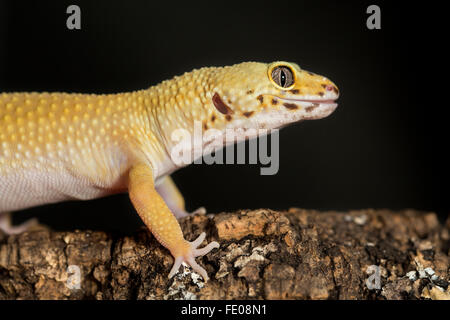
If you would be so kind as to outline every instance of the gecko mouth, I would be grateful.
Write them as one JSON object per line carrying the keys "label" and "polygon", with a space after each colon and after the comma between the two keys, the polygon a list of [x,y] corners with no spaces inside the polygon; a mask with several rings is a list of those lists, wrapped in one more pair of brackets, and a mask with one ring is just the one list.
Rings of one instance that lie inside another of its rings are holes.
{"label": "gecko mouth", "polygon": [[280,101],[282,105],[288,113],[293,112],[299,115],[302,119],[307,120],[320,119],[326,117],[332,113],[336,109],[338,105],[336,102],[337,97],[334,99],[327,98],[321,99],[301,99],[295,98],[277,97]]}
{"label": "gecko mouth", "polygon": [[289,109],[297,109],[298,105],[300,105],[303,107],[309,106],[320,107],[336,108],[337,106],[336,100],[338,99],[338,96],[330,98],[318,99],[306,99],[287,97],[282,97],[274,95],[270,95],[268,96],[272,96],[273,99],[278,100],[285,106]]}
{"label": "gecko mouth", "polygon": [[320,104],[336,104],[336,99],[304,99],[286,98],[279,98],[279,99],[287,102],[291,102],[293,103],[298,102],[302,103],[303,102],[307,103]]}

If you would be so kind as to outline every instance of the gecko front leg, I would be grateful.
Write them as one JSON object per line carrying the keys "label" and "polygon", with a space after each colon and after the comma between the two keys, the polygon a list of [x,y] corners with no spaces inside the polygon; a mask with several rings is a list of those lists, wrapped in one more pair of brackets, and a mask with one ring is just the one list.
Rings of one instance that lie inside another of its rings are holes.
{"label": "gecko front leg", "polygon": [[190,215],[191,214],[206,214],[206,210],[203,206],[190,213],[185,210],[185,201],[181,193],[171,177],[168,175],[163,177],[161,183],[155,188],[163,199],[170,210],[175,216],[178,219],[180,219]]}
{"label": "gecko front leg", "polygon": [[137,164],[130,170],[129,175],[128,189],[130,198],[136,210],[145,224],[160,243],[169,250],[175,259],[174,264],[169,274],[169,278],[176,274],[182,262],[186,262],[207,281],[208,277],[206,272],[201,266],[196,263],[195,258],[206,254],[214,248],[219,248],[218,242],[210,242],[206,247],[200,249],[196,249],[203,241],[205,237],[205,233],[203,233],[193,242],[186,241],[183,236],[180,225],[156,189],[154,184],[154,180],[151,168],[145,164]]}

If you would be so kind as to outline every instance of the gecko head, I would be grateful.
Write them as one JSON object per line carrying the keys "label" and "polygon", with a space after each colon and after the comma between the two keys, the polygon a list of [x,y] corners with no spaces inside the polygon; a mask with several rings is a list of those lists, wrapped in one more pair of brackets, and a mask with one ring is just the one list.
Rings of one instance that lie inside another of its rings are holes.
{"label": "gecko head", "polygon": [[226,127],[233,128],[263,128],[267,129],[278,128],[298,121],[324,118],[331,114],[337,107],[335,100],[339,97],[339,92],[335,84],[325,77],[303,70],[295,63],[278,61],[269,64],[253,62],[247,62],[223,68],[217,71],[212,77],[214,84],[211,88],[211,107],[213,111],[211,119],[218,121],[222,120]]}

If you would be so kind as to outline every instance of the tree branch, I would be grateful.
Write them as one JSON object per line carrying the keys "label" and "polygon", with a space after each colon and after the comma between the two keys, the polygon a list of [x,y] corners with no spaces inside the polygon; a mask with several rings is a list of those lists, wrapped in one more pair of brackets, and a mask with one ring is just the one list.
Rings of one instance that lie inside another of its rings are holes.
{"label": "tree branch", "polygon": [[172,279],[166,278],[174,259],[144,228],[131,237],[119,237],[103,232],[90,231],[54,232],[43,228],[8,237],[0,232],[0,299],[249,299],[450,299],[449,279],[450,218],[445,225],[440,224],[435,214],[408,210],[397,212],[386,210],[364,210],[342,213],[295,209],[283,212],[261,209],[218,214],[210,218],[200,215],[188,217],[181,222],[187,240],[195,239],[202,231],[207,231],[207,241],[218,241],[222,247],[196,260],[205,267],[211,279],[206,285],[199,276],[186,268]]}

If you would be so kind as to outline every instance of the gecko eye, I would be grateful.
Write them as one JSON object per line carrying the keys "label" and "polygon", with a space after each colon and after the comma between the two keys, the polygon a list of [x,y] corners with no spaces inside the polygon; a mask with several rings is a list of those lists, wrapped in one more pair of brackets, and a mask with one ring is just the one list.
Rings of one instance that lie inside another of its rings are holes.
{"label": "gecko eye", "polygon": [[272,80],[279,86],[283,88],[286,88],[291,86],[294,82],[294,76],[292,71],[289,67],[283,66],[279,66],[275,68],[274,68],[271,75],[272,76]]}

